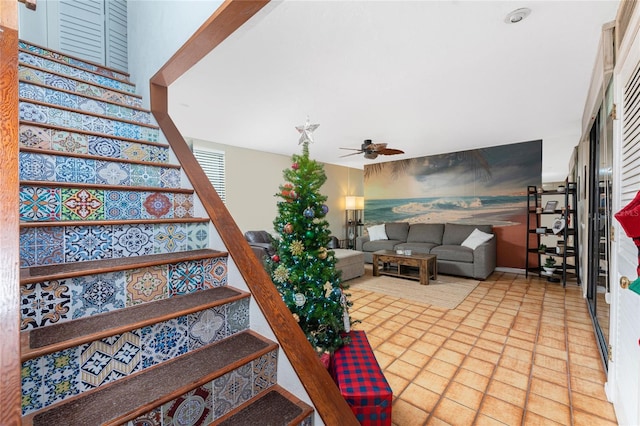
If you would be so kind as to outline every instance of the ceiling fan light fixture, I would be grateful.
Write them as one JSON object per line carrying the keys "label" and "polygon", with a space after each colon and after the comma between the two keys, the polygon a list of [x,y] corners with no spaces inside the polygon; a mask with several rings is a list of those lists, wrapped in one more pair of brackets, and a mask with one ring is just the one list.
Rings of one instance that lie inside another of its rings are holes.
{"label": "ceiling fan light fixture", "polygon": [[531,9],[527,8],[520,8],[515,10],[514,10],[506,15],[504,22],[508,24],[513,24],[518,23],[525,19],[531,13]]}

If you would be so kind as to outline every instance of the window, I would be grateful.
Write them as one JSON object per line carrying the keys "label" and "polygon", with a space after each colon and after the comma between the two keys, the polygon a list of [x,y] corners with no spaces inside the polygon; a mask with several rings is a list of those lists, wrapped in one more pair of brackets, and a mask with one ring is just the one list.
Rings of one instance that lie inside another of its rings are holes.
{"label": "window", "polygon": [[226,200],[225,175],[225,155],[224,151],[221,151],[194,146],[193,151],[194,155],[217,192],[224,203]]}

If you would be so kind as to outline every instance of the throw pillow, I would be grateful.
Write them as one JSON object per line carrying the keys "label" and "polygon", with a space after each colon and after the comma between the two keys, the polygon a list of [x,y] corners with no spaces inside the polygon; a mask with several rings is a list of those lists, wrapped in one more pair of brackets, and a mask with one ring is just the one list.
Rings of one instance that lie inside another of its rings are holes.
{"label": "throw pillow", "polygon": [[369,236],[369,240],[371,241],[382,240],[387,240],[388,238],[386,232],[384,223],[383,224],[377,225],[370,227],[368,227],[367,229]]}
{"label": "throw pillow", "polygon": [[495,235],[483,232],[476,228],[461,244],[461,245],[469,248],[474,250],[481,244],[485,242],[490,240]]}

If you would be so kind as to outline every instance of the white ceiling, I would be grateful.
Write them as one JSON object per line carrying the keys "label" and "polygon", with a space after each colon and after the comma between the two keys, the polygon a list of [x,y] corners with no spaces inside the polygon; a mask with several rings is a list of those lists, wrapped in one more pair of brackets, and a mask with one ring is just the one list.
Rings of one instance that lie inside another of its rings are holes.
{"label": "white ceiling", "polygon": [[[303,124],[308,116],[312,123],[320,123],[310,147],[311,157],[323,162],[359,168],[366,164],[540,139],[544,141],[544,171],[564,178],[571,151],[581,136],[581,120],[602,26],[614,19],[619,1],[317,1],[286,0],[272,2],[170,87],[170,113],[184,136],[285,155],[299,153],[297,125]],[[365,160],[362,155],[339,158],[348,152],[339,147],[359,147],[364,139],[389,143],[389,147],[403,149],[406,154]],[[507,13],[522,6],[532,9],[530,16],[518,24],[505,24]]]}

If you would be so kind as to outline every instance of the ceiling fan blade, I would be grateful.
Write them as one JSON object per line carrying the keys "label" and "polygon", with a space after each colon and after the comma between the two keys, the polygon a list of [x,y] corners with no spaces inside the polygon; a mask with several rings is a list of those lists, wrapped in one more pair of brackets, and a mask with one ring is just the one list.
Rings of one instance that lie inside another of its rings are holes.
{"label": "ceiling fan blade", "polygon": [[347,157],[349,156],[358,155],[362,153],[362,151],[357,151],[359,152],[355,152],[340,156],[339,158]]}
{"label": "ceiling fan blade", "polygon": [[386,148],[385,149],[377,151],[378,154],[387,155],[391,155],[402,154],[405,152],[403,151],[398,149]]}
{"label": "ceiling fan blade", "polygon": [[338,149],[348,150],[352,150],[361,152],[365,152],[361,149],[351,148],[347,148],[341,147]]}
{"label": "ceiling fan blade", "polygon": [[367,150],[371,150],[377,152],[378,152],[385,149],[387,145],[387,143],[377,143],[373,144],[370,144],[367,148]]}

